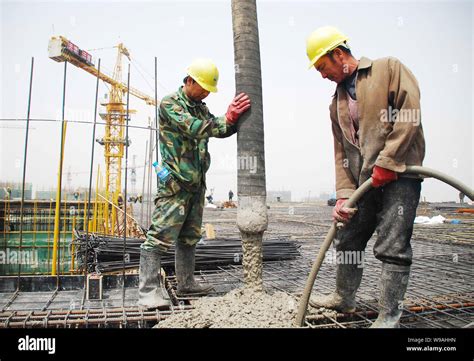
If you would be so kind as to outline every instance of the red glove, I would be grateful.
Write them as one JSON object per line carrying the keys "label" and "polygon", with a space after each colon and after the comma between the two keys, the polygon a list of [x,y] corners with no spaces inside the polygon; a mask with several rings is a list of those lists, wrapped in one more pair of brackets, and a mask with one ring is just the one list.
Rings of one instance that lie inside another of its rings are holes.
{"label": "red glove", "polygon": [[241,93],[234,98],[232,102],[229,106],[227,112],[225,116],[227,120],[227,122],[231,124],[235,124],[240,116],[246,111],[250,108],[250,99],[246,93]]}
{"label": "red glove", "polygon": [[375,165],[373,169],[373,172],[371,176],[372,178],[372,183],[373,187],[379,187],[398,179],[397,173],[393,171]]}
{"label": "red glove", "polygon": [[336,204],[333,210],[332,217],[333,215],[334,220],[345,223],[349,221],[358,209],[354,208],[349,208],[343,207],[344,204],[347,200],[347,198],[342,198],[337,200]]}

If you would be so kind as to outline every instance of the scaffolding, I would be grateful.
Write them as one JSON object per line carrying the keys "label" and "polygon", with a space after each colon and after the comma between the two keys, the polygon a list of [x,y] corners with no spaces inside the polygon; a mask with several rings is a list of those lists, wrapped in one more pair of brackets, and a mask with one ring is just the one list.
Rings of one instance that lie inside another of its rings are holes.
{"label": "scaffolding", "polygon": [[[27,252],[38,262],[25,262],[22,266],[22,274],[39,274],[50,273],[52,269],[55,209],[56,202],[52,200],[32,200],[24,201],[23,215],[21,218],[21,201],[13,200],[0,200],[0,249],[6,254],[13,252]],[[65,201],[60,204],[61,220],[61,241],[58,252],[60,256],[60,273],[75,273],[74,254],[72,247],[73,229],[85,229],[85,201]],[[0,264],[0,275],[16,274],[18,269],[16,264],[5,263]],[[20,245],[20,224],[22,218],[22,241]]]}

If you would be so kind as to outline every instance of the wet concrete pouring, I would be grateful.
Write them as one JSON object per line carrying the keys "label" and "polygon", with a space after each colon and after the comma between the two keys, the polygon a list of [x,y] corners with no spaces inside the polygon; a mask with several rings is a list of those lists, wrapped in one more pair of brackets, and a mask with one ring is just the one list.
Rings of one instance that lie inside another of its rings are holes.
{"label": "wet concrete pouring", "polygon": [[[168,290],[173,303],[172,309],[164,311],[140,311],[135,305],[137,298],[137,275],[129,275],[129,281],[124,290],[120,287],[111,287],[104,290],[104,300],[82,302],[83,290],[79,288],[33,292],[22,291],[18,292],[2,290],[0,294],[0,327],[67,327],[195,327],[199,328],[230,327],[293,327],[299,296],[302,291],[313,261],[330,225],[331,207],[309,203],[272,203],[269,210],[269,225],[263,239],[279,237],[299,242],[301,256],[294,260],[265,262],[263,266],[263,292],[245,289],[243,270],[241,264],[214,267],[197,271],[196,276],[214,285],[214,290],[206,297],[176,297],[176,280],[171,271],[167,277]],[[430,216],[441,214],[447,218],[461,219],[461,224],[416,225],[412,241],[414,260],[400,327],[473,327],[474,317],[474,221],[472,216],[455,214],[452,210],[437,210],[433,206],[421,205],[418,214]],[[327,328],[367,328],[377,316],[378,280],[380,272],[380,262],[374,258],[372,251],[374,238],[368,244],[364,261],[364,275],[357,297],[357,310],[355,314],[340,314],[331,310],[309,308],[306,320],[306,327]],[[203,223],[212,223],[219,238],[234,238],[239,234],[236,224],[237,209],[210,209],[206,208]],[[328,258],[322,267],[313,289],[313,294],[332,292],[335,285],[335,261]],[[44,322],[48,316],[52,322]]]}

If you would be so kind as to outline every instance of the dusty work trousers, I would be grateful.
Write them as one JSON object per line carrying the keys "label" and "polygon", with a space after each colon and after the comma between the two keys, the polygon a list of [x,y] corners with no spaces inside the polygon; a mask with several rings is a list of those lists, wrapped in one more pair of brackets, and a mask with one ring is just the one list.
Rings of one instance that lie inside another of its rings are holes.
{"label": "dusty work trousers", "polygon": [[146,240],[140,247],[146,250],[158,250],[165,253],[172,246],[175,241],[183,242],[189,245],[195,245],[201,238],[202,233],[201,231],[205,191],[204,187],[195,193],[190,192],[180,187],[178,183],[173,179],[165,185],[160,182],[157,195],[154,201],[156,206],[152,216],[151,225],[148,231]]}
{"label": "dusty work trousers", "polygon": [[376,258],[385,263],[403,266],[410,266],[412,262],[412,250],[410,242],[413,230],[413,225],[420,196],[421,186],[421,180],[410,178],[399,178],[399,180],[390,183],[382,187],[369,190],[357,204],[358,211],[346,225],[337,231],[334,245],[337,252],[364,251],[368,242],[376,229],[377,236],[374,248],[374,254]]}

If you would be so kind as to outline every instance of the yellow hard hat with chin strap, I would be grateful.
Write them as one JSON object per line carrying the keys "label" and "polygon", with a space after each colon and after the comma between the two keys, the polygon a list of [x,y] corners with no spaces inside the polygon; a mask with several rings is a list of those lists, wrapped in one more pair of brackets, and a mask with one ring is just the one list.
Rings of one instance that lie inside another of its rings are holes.
{"label": "yellow hard hat with chin strap", "polygon": [[307,39],[306,47],[307,51],[307,55],[309,59],[310,63],[308,68],[313,67],[316,62],[323,56],[329,52],[342,45],[349,49],[349,46],[345,43],[349,38],[339,30],[337,28],[330,26],[324,26],[314,31]]}
{"label": "yellow hard hat with chin strap", "polygon": [[213,61],[209,59],[201,58],[197,58],[191,63],[186,70],[187,74],[197,82],[201,87],[210,92],[218,92],[217,84],[219,77],[219,73],[217,68]]}

